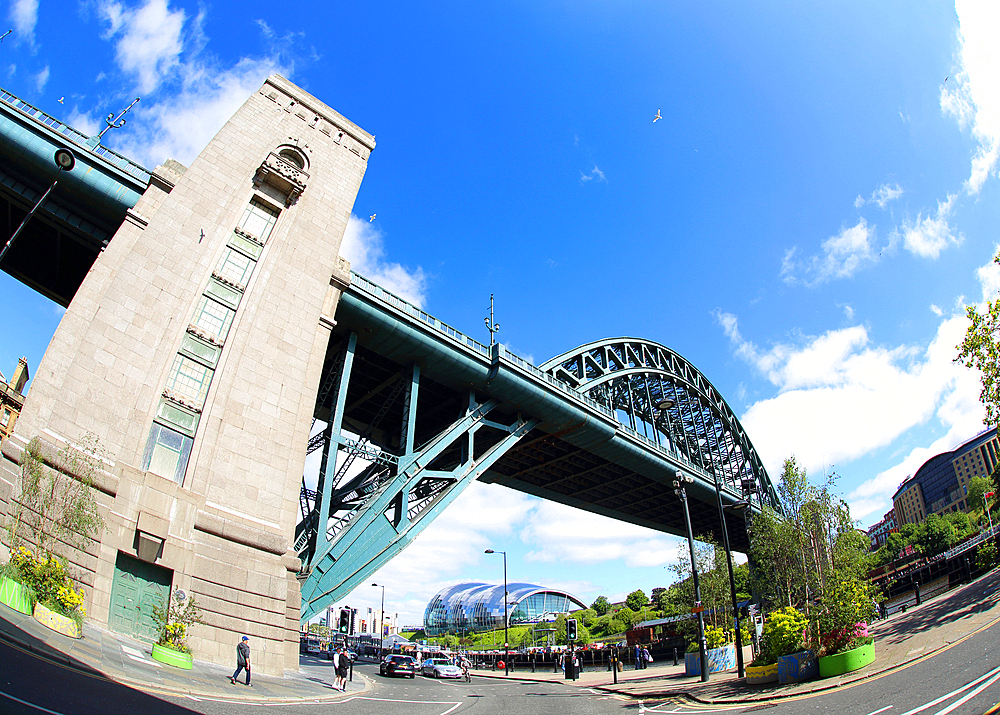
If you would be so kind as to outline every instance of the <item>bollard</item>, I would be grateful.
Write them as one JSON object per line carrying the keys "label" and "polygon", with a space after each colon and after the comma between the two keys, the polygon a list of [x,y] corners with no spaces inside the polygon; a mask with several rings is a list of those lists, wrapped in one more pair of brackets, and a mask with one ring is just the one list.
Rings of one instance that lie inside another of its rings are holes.
{"label": "bollard", "polygon": [[536,658],[534,654],[533,654],[531,662],[531,672],[534,673],[536,672]]}
{"label": "bollard", "polygon": [[675,646],[673,649],[673,665],[676,666],[678,665],[677,653],[677,649]]}
{"label": "bollard", "polygon": [[349,671],[349,681],[353,683],[353,669],[354,661],[349,659],[350,660]]}

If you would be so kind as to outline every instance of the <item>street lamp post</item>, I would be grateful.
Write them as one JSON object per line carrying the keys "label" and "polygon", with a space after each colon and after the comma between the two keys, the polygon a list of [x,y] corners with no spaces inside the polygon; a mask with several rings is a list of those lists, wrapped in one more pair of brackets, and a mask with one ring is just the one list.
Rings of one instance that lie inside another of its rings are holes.
{"label": "street lamp post", "polygon": [[721,493],[721,488],[718,475],[713,472],[723,537],[723,542],[726,554],[735,629],[736,654],[739,678],[743,678],[745,674],[744,668],[742,636],[740,626],[732,558],[727,527]]}
{"label": "street lamp post", "polygon": [[505,648],[504,665],[505,675],[509,675],[510,669],[509,657],[508,636],[507,607],[507,601],[508,597],[507,588],[507,563],[505,551],[495,551],[491,549],[487,549],[484,553],[489,554],[499,553],[503,554],[504,570],[504,631],[505,635],[504,640],[504,650]]}
{"label": "street lamp post", "polygon": [[694,479],[677,471],[673,484],[675,493],[680,499],[683,505],[687,530],[693,581],[695,593],[695,606],[697,611],[699,638],[699,646],[701,669],[700,678],[701,682],[709,682],[709,668],[703,611],[702,608],[698,572],[697,568],[693,534],[685,485]]}
{"label": "street lamp post", "polygon": [[381,605],[379,613],[379,619],[378,638],[379,646],[378,657],[381,658],[384,640],[383,639],[383,630],[384,606],[384,602],[385,586],[376,583],[372,583],[372,587],[379,587],[382,589],[381,598]]}

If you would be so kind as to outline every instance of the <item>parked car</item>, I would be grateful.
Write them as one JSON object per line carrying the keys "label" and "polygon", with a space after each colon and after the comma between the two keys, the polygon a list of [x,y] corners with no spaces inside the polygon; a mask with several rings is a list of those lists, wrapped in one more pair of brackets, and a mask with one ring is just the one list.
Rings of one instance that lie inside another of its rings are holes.
{"label": "parked car", "polygon": [[410,656],[398,655],[388,655],[380,662],[380,675],[385,676],[408,675],[411,679],[415,677],[416,669],[416,664],[414,659]]}
{"label": "parked car", "polygon": [[421,667],[421,671],[423,675],[438,678],[460,678],[464,676],[461,668],[452,664],[449,660],[445,659],[433,658],[424,661]]}

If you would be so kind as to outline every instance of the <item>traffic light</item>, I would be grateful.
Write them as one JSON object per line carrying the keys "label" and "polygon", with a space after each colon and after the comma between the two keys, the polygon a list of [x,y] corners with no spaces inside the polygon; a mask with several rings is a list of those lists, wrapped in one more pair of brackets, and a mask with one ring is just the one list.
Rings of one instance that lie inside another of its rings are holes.
{"label": "traffic light", "polygon": [[356,628],[356,619],[357,609],[353,607],[350,611],[350,627],[349,634],[354,636]]}
{"label": "traffic light", "polygon": [[566,623],[567,635],[567,640],[571,641],[575,641],[577,638],[577,619],[567,619]]}
{"label": "traffic light", "polygon": [[338,632],[345,634],[349,634],[350,629],[351,613],[350,609],[341,607],[339,615]]}

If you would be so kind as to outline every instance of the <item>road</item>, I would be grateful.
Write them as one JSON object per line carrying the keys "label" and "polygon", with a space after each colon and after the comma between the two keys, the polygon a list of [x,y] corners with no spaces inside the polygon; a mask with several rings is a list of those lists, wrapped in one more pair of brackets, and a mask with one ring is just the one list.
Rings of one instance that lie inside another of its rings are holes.
{"label": "road", "polygon": [[[14,715],[79,715],[95,713],[142,715],[241,715],[252,713],[310,715],[322,713],[340,715],[442,715],[531,715],[537,713],[572,713],[576,715],[602,715],[633,712],[665,715],[710,710],[734,713],[767,709],[769,715],[983,715],[1000,700],[1000,624],[983,629],[931,656],[899,670],[846,687],[795,699],[724,707],[674,701],[632,702],[606,693],[555,683],[529,682],[473,676],[473,682],[436,680],[418,675],[415,679],[381,677],[375,664],[358,662],[353,677],[370,679],[373,689],[338,701],[325,703],[265,704],[251,701],[233,702],[149,695],[106,680],[95,673],[84,673],[45,661],[0,641],[0,713]],[[301,667],[303,676],[332,682],[331,663],[304,656]]]}

